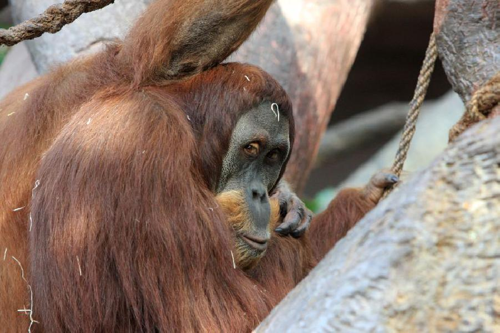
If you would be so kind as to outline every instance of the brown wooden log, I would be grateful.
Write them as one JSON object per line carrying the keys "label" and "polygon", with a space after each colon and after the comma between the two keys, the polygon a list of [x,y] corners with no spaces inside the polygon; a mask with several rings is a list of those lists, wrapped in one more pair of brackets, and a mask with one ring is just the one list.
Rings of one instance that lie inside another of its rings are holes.
{"label": "brown wooden log", "polygon": [[[466,131],[430,166],[399,188],[362,220],[286,298],[255,331],[262,332],[500,332],[500,117],[483,121]],[[443,0],[437,2],[436,26],[442,58],[452,85],[466,103],[476,88],[500,70],[499,26],[498,1]]]}
{"label": "brown wooden log", "polygon": [[358,50],[365,31],[368,19],[375,1],[371,0],[280,0],[271,9],[260,28],[240,50],[234,60],[255,64],[267,71],[281,83],[292,99],[297,133],[294,150],[287,168],[285,176],[297,192],[301,192],[308,178],[319,148],[320,141]]}

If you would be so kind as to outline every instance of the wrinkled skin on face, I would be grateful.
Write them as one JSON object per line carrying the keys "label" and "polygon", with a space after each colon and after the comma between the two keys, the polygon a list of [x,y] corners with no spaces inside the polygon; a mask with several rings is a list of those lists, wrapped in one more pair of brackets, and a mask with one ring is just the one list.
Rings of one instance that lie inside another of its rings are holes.
{"label": "wrinkled skin on face", "polygon": [[[312,219],[312,214],[295,194],[285,181],[279,179],[280,174],[290,152],[289,125],[288,119],[280,115],[280,119],[270,103],[266,102],[244,114],[239,120],[232,134],[228,151],[223,161],[223,165],[217,189],[217,199],[227,218],[228,223],[234,231],[235,244],[234,249],[235,262],[242,269],[252,269],[264,255],[273,231],[284,236],[301,237],[308,228]],[[381,198],[385,188],[397,182],[398,178],[390,172],[382,171],[374,175],[364,188],[358,189],[361,200],[371,206],[376,205]]]}
{"label": "wrinkled skin on face", "polygon": [[265,102],[246,113],[241,117],[233,131],[228,151],[224,159],[219,182],[216,190],[218,200],[226,214],[230,224],[235,232],[236,252],[236,260],[239,266],[243,268],[253,267],[265,253],[272,231],[277,225],[280,214],[280,207],[285,203],[280,203],[278,198],[270,199],[269,193],[276,186],[283,166],[290,152],[289,123],[288,119],[279,114],[276,108],[273,110],[271,102]]}
{"label": "wrinkled skin on face", "polygon": [[[265,255],[267,247],[267,239],[263,238],[261,243],[257,242],[256,236],[252,237],[250,231],[255,229],[249,213],[247,203],[242,191],[228,191],[217,196],[217,200],[220,206],[225,213],[228,223],[234,231],[234,250],[233,252],[235,264],[242,269],[247,270],[256,266],[261,258]],[[271,208],[268,223],[268,232],[280,223],[281,216],[278,201],[272,198],[269,202]]]}

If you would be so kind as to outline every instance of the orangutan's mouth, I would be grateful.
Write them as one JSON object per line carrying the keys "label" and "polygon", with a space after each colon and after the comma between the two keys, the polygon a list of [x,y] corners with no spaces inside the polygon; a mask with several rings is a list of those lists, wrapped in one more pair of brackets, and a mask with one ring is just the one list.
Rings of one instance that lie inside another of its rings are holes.
{"label": "orangutan's mouth", "polygon": [[259,237],[246,233],[241,235],[240,234],[240,238],[248,245],[252,248],[258,251],[265,251],[267,248],[268,243],[268,239]]}

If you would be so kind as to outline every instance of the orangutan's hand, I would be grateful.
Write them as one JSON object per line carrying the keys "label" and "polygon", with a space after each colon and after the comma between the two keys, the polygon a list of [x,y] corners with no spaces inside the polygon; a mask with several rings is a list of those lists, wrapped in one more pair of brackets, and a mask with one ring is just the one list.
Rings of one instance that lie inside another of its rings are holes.
{"label": "orangutan's hand", "polygon": [[363,194],[366,199],[372,203],[376,205],[380,200],[386,188],[395,184],[399,182],[399,178],[391,172],[383,171],[379,171],[370,179],[369,183],[365,186],[363,190]]}
{"label": "orangutan's hand", "polygon": [[302,236],[308,228],[312,219],[312,213],[290,188],[288,184],[285,181],[281,180],[271,198],[277,198],[280,206],[280,213],[284,221],[274,230],[283,236],[290,235],[296,238]]}

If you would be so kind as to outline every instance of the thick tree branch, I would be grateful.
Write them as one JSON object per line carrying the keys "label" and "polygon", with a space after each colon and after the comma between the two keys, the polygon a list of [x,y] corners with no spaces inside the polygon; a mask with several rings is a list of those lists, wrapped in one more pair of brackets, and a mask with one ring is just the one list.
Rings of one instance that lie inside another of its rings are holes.
{"label": "thick tree branch", "polygon": [[492,78],[500,69],[500,2],[496,0],[481,0],[477,1],[463,0],[436,0],[436,6],[435,27],[438,49],[443,66],[454,90],[458,93],[465,103],[469,101],[473,93]]}
{"label": "thick tree branch", "polygon": [[[283,13],[275,12],[276,17],[272,18],[273,10],[269,13],[260,29],[240,51],[235,60],[247,62],[260,66],[278,80],[289,94],[292,100],[297,131],[294,148],[285,176],[296,192],[301,192],[305,185],[317,154],[322,135],[325,130],[341,90],[356,56],[365,31],[369,16],[376,1],[372,0],[329,0],[325,1],[309,0],[292,1],[288,0],[278,0],[279,10]],[[281,31],[277,31],[277,24],[285,18]],[[263,35],[273,36],[272,40],[263,40]],[[288,30],[289,36],[279,36]],[[282,45],[288,39],[288,45]]]}
{"label": "thick tree branch", "polygon": [[405,125],[406,115],[408,105],[404,103],[391,103],[363,113],[359,114],[328,128],[323,137],[320,145],[316,165],[317,166],[323,162],[326,158],[331,158],[351,152],[366,145],[370,141],[377,140],[380,136],[398,132]]}
{"label": "thick tree branch", "polygon": [[430,167],[396,190],[372,212],[365,217],[325,258],[304,281],[299,284],[258,328],[255,332],[344,332],[348,331],[441,332],[494,332],[498,330],[498,275],[500,271],[500,239],[497,234],[500,229],[500,119],[496,118],[477,125],[466,132]]}
{"label": "thick tree branch", "polygon": [[[381,331],[410,332],[497,332],[499,327],[500,299],[498,280],[500,272],[500,157],[500,117],[485,120],[466,131],[429,167],[393,193],[355,227],[325,258],[313,271],[271,314],[256,331],[260,332]],[[464,101],[468,102],[475,91],[500,71],[499,1],[437,0],[436,26],[441,54],[449,79]]]}
{"label": "thick tree branch", "polygon": [[454,89],[461,97],[468,107],[463,117],[453,128],[450,132],[450,140],[454,139],[468,127],[490,115],[496,115],[495,106],[500,103],[500,2],[496,0],[482,0],[478,1],[458,0],[451,1],[447,0],[437,0],[436,7],[435,28],[437,39],[437,44],[443,66]]}
{"label": "thick tree branch", "polygon": [[91,12],[102,8],[114,2],[114,0],[68,0],[63,3],[49,7],[44,13],[37,17],[5,30],[0,30],[0,45],[12,46],[22,41],[36,38],[47,32],[51,33],[55,33],[59,31],[66,25],[71,23],[84,13]]}

